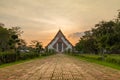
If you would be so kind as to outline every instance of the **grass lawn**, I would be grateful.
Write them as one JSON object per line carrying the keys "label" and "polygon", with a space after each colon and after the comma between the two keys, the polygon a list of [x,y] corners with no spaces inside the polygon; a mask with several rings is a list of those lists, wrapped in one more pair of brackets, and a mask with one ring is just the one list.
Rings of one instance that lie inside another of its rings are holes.
{"label": "grass lawn", "polygon": [[[98,56],[97,55],[93,55],[89,54],[91,55],[87,54],[85,56],[87,57],[83,57],[83,54],[82,56],[80,55],[73,56],[72,54],[72,56],[78,59],[88,61],[89,62],[98,64],[109,67],[119,70],[120,70],[120,65],[115,63],[107,62],[108,61],[97,60]],[[118,57],[117,55],[114,56],[113,55],[111,56],[110,55],[107,57],[112,57],[116,58],[117,60],[119,58],[120,58],[120,56]],[[117,57],[118,58],[114,57],[117,56]],[[71,55],[70,54],[70,56],[71,56]]]}

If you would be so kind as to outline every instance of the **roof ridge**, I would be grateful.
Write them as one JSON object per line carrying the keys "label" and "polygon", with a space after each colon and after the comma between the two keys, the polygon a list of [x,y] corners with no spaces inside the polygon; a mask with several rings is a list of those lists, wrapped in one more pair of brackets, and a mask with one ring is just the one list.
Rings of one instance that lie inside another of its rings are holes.
{"label": "roof ridge", "polygon": [[64,37],[67,42],[73,46],[65,36],[61,30],[60,28],[59,30],[53,39],[50,41],[46,47],[48,47],[48,45],[49,45],[54,41],[52,40],[56,40],[55,39],[59,33],[61,33],[63,37]]}

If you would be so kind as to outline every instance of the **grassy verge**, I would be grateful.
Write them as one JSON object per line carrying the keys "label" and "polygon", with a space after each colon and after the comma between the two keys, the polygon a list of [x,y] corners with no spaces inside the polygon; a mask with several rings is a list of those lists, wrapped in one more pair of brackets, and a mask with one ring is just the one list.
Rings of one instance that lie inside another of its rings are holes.
{"label": "grassy verge", "polygon": [[94,59],[80,56],[81,55],[69,55],[72,56],[80,60],[88,61],[89,62],[98,64],[112,68],[119,70],[120,70],[120,65],[112,63],[111,63],[104,61]]}
{"label": "grassy verge", "polygon": [[22,60],[14,61],[16,62],[7,63],[0,65],[0,68],[4,68],[5,67],[14,65],[26,62],[38,59],[45,58],[48,56],[50,56],[52,55],[49,55],[45,56],[41,56],[30,59]]}

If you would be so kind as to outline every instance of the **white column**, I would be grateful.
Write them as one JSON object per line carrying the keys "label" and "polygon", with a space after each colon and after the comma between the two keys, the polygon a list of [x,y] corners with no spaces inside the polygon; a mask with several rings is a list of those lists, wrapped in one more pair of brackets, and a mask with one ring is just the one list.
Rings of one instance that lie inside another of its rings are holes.
{"label": "white column", "polygon": [[56,46],[57,48],[57,53],[58,51],[58,42]]}
{"label": "white column", "polygon": [[62,51],[63,53],[63,49],[64,47],[62,42],[62,44]]}

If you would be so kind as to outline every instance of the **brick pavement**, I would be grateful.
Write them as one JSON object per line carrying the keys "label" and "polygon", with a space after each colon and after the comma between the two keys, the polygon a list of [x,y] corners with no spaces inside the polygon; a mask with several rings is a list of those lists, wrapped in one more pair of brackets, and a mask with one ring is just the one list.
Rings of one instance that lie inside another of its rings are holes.
{"label": "brick pavement", "polygon": [[69,56],[62,54],[56,54],[58,55],[53,55],[45,58],[34,60],[19,64],[11,66],[10,66],[3,68],[0,69],[0,80],[120,80],[120,71],[115,70],[110,68],[95,64],[84,61],[79,60]]}

